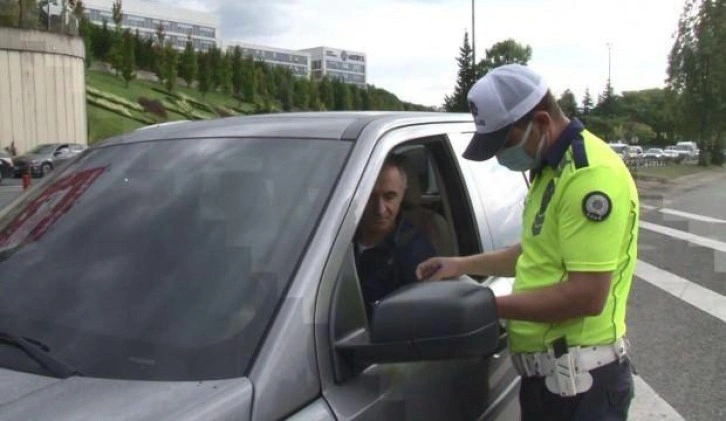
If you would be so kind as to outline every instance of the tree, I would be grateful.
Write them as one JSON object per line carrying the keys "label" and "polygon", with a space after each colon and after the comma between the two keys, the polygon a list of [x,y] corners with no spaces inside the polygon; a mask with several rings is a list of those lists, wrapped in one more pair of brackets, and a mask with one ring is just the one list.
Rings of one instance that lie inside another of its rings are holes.
{"label": "tree", "polygon": [[114,24],[114,30],[111,36],[111,47],[107,59],[115,71],[117,76],[122,69],[123,65],[125,44],[124,35],[121,29],[122,20],[123,20],[122,4],[121,0],[114,0],[112,7],[112,17]]}
{"label": "tree", "polygon": [[129,83],[136,78],[135,39],[131,34],[130,30],[126,29],[123,34],[122,60],[121,61],[121,73],[126,87],[128,87]]}
{"label": "tree", "polygon": [[371,110],[371,102],[369,92],[370,91],[366,88],[362,88],[361,90],[360,88],[361,102],[361,110]]}
{"label": "tree", "polygon": [[713,146],[720,143],[720,137],[726,125],[723,118],[713,118],[726,112],[726,53],[722,47],[726,41],[726,0],[687,0],[679,20],[676,37],[669,56],[668,75],[668,87],[677,94],[680,112],[678,126],[680,132],[698,139],[699,148],[705,152],[700,154],[699,165],[706,165]]}
{"label": "tree", "polygon": [[233,92],[233,86],[232,81],[233,74],[232,61],[232,57],[229,53],[225,53],[222,58],[221,79],[221,88],[222,92],[229,95]]}
{"label": "tree", "polygon": [[618,99],[614,92],[610,79],[608,79],[606,85],[605,89],[599,96],[597,105],[593,111],[599,115],[607,117],[614,117],[617,113]]}
{"label": "tree", "polygon": [[198,89],[202,94],[203,97],[205,97],[210,88],[211,72],[211,62],[209,54],[205,52],[201,52],[197,55],[198,63],[198,73],[197,75]]}
{"label": "tree", "polygon": [[333,90],[335,98],[334,101],[334,109],[338,111],[351,110],[352,108],[352,102],[351,93],[348,84],[337,79],[334,79],[332,83]]}
{"label": "tree", "polygon": [[224,75],[222,54],[220,49],[216,47],[212,47],[209,52],[210,56],[211,64],[211,90],[216,90],[223,87],[224,82]]}
{"label": "tree", "polygon": [[582,114],[585,115],[589,115],[592,110],[594,106],[593,100],[589,90],[589,88],[586,88],[582,103]]}
{"label": "tree", "polygon": [[294,106],[299,109],[305,110],[310,108],[310,86],[311,84],[309,80],[305,78],[299,78],[295,80],[294,97]]}
{"label": "tree", "polygon": [[473,59],[472,54],[472,50],[469,41],[468,32],[465,32],[463,44],[460,48],[459,55],[457,59],[458,71],[457,81],[452,96],[445,96],[444,107],[448,112],[469,112],[469,107],[467,99],[468,90],[472,87],[476,80],[476,72],[472,64]]}
{"label": "tree", "polygon": [[232,64],[232,91],[235,96],[239,97],[243,96],[243,88],[244,84],[245,72],[242,54],[240,46],[235,46],[232,53],[231,66]]}
{"label": "tree", "polygon": [[319,89],[319,83],[310,80],[309,85],[309,108],[316,111],[323,111],[324,107],[322,102],[320,98]]}
{"label": "tree", "polygon": [[114,0],[112,7],[112,18],[115,25],[116,31],[120,31],[121,26],[123,18],[122,4],[122,0]]}
{"label": "tree", "polygon": [[362,110],[362,95],[361,90],[358,86],[352,85],[350,87],[351,92],[352,106],[351,110]]}
{"label": "tree", "polygon": [[161,23],[156,26],[156,42],[154,46],[154,72],[156,75],[158,80],[162,83],[165,79],[164,74],[164,69],[166,68],[165,45],[165,32],[164,28]]}
{"label": "tree", "polygon": [[319,88],[319,93],[321,102],[325,109],[326,110],[335,110],[335,95],[332,84],[329,78],[326,76],[323,77],[318,86]]}
{"label": "tree", "polygon": [[496,43],[490,48],[486,50],[484,58],[477,65],[477,72],[475,76],[475,80],[483,76],[490,71],[500,66],[508,64],[518,64],[527,65],[532,55],[532,48],[528,45],[521,45],[511,38],[506,40]]}
{"label": "tree", "polygon": [[164,48],[164,57],[163,70],[164,84],[165,88],[169,93],[173,92],[176,86],[176,82],[178,69],[178,54],[169,41]]}
{"label": "tree", "polygon": [[93,48],[92,43],[94,27],[85,15],[85,6],[81,0],[76,0],[73,4],[72,12],[78,23],[80,37],[83,39],[85,54],[85,62],[87,68],[91,66],[93,59]]}
{"label": "tree", "polygon": [[288,112],[291,111],[294,105],[293,98],[293,91],[288,81],[283,81],[282,85],[279,87],[278,94],[278,98],[282,104],[283,110]]}
{"label": "tree", "polygon": [[257,78],[254,61],[251,57],[248,57],[243,60],[242,67],[243,67],[242,74],[242,92],[245,99],[250,102],[254,101],[257,89]]}
{"label": "tree", "polygon": [[573,93],[568,89],[566,89],[558,100],[558,104],[567,117],[575,117],[579,115],[576,99]]}
{"label": "tree", "polygon": [[191,36],[188,36],[185,46],[185,48],[181,56],[180,61],[179,75],[185,82],[187,86],[192,86],[193,82],[197,79],[198,67],[197,57],[192,42]]}
{"label": "tree", "polygon": [[254,68],[255,70],[255,80],[256,80],[255,84],[257,88],[257,93],[262,97],[267,97],[268,93],[267,89],[268,85],[265,71],[264,70],[264,66],[258,65],[260,64],[255,64]]}

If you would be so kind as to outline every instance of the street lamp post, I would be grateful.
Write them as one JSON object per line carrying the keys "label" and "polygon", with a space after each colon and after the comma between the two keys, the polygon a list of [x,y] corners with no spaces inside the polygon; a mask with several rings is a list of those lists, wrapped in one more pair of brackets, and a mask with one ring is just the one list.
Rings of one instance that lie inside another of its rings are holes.
{"label": "street lamp post", "polygon": [[607,44],[608,50],[608,81],[610,84],[611,80],[611,49],[612,45],[609,41]]}
{"label": "street lamp post", "polygon": [[471,4],[472,10],[471,14],[472,20],[472,66],[475,71],[476,67],[476,60],[475,33],[475,0],[472,0]]}

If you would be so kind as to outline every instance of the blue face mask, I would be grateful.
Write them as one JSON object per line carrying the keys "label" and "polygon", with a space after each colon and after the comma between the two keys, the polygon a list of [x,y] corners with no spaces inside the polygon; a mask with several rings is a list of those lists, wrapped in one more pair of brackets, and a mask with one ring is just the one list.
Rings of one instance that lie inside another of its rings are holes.
{"label": "blue face mask", "polygon": [[540,139],[536,153],[534,157],[528,155],[524,148],[524,146],[528,139],[532,126],[532,122],[530,121],[521,140],[517,145],[509,147],[500,151],[496,156],[501,165],[511,170],[520,172],[533,169],[540,165],[541,157],[541,151],[544,145],[545,134]]}

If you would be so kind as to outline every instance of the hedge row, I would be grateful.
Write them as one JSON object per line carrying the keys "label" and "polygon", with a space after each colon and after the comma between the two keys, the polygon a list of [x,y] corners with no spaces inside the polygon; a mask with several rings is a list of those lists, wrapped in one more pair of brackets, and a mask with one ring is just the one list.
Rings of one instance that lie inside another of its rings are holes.
{"label": "hedge row", "polygon": [[144,108],[139,104],[134,102],[110,93],[99,90],[90,86],[87,86],[87,93],[95,97],[117,104],[126,107],[131,110],[140,112],[144,112]]}

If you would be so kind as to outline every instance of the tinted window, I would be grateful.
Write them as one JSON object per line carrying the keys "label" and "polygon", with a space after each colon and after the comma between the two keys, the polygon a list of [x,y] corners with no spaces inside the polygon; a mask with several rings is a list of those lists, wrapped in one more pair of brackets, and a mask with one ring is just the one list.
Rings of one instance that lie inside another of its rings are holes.
{"label": "tinted window", "polygon": [[[342,141],[219,139],[195,139],[108,147],[84,152],[0,214],[0,330],[42,341],[51,348],[51,353],[80,370],[85,376],[140,379],[214,379],[243,375],[281,297],[291,279],[345,161],[350,144]],[[9,346],[0,346],[0,366],[46,374],[40,367]]]}
{"label": "tinted window", "polygon": [[41,154],[53,153],[58,145],[48,144],[41,144],[43,145],[39,145],[30,151],[30,153]]}

